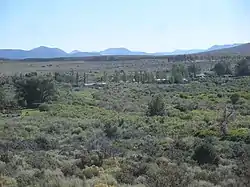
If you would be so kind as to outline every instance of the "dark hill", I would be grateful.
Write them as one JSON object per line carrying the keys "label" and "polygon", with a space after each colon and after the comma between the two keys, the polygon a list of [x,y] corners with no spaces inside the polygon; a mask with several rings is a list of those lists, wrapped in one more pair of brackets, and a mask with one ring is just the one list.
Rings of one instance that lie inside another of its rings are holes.
{"label": "dark hill", "polygon": [[201,55],[208,55],[215,56],[232,55],[237,55],[246,56],[250,56],[250,43],[246,43],[248,44],[243,44],[233,47],[227,48],[216,50],[209,51],[200,53],[197,54]]}

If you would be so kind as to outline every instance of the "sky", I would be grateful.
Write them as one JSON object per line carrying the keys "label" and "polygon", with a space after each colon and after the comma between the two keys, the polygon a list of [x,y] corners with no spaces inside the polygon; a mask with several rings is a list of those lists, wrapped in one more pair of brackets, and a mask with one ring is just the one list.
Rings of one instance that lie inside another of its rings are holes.
{"label": "sky", "polygon": [[68,52],[75,50],[86,51],[100,51],[109,48],[124,47],[134,51],[157,52],[163,52],[172,51],[178,49],[204,49],[216,44],[246,43],[250,41],[250,0],[132,0],[0,0],[0,49],[23,49],[27,50],[41,46],[56,47],[64,50]]}

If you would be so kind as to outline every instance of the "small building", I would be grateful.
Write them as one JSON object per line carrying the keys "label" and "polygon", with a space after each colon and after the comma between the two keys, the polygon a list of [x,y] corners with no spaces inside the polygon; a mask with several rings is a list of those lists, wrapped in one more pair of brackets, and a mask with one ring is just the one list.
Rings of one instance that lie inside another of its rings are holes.
{"label": "small building", "polygon": [[103,87],[107,84],[104,82],[98,82],[96,83],[86,83],[85,82],[84,87],[93,88],[98,88]]}
{"label": "small building", "polygon": [[159,84],[163,84],[167,83],[168,80],[166,79],[155,79],[155,81]]}
{"label": "small building", "polygon": [[196,77],[199,78],[205,78],[207,76],[203,73],[201,74],[197,74]]}
{"label": "small building", "polygon": [[184,78],[183,79],[183,83],[188,83],[190,81],[188,79]]}
{"label": "small building", "polygon": [[229,74],[225,75],[222,76],[225,78],[233,77],[233,75]]}

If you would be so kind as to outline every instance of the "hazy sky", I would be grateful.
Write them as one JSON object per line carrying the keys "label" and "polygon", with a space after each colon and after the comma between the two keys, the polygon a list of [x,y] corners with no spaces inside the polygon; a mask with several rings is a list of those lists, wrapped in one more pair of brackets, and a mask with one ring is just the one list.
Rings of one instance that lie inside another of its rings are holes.
{"label": "hazy sky", "polygon": [[0,48],[12,48],[29,49],[41,46],[58,47],[68,52],[73,50],[90,51],[97,51],[113,47],[124,47],[134,50],[151,52],[170,51],[177,49],[206,48],[215,44],[226,44],[233,43],[250,42],[250,0],[142,0],[0,0]]}

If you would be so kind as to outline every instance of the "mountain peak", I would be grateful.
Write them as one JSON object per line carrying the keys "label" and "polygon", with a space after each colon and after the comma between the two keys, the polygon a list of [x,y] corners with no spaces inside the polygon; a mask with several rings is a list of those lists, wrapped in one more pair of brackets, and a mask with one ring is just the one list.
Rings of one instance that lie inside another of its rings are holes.
{"label": "mountain peak", "polygon": [[70,52],[70,54],[81,53],[81,51],[77,50],[72,50],[74,51]]}
{"label": "mountain peak", "polygon": [[125,48],[121,47],[119,48],[109,48],[101,52],[102,55],[130,55],[131,53],[131,51]]}
{"label": "mountain peak", "polygon": [[[215,45],[207,49],[198,49],[182,50],[178,49],[174,51],[170,52],[153,53],[149,53],[137,51],[132,51],[128,49],[123,47],[113,48],[109,48],[103,51],[99,52],[83,52],[76,50],[72,51],[71,53],[67,53],[62,50],[58,48],[53,48],[44,46],[40,46],[31,50],[11,49],[0,49],[0,58],[13,59],[37,58],[47,58],[70,57],[84,57],[88,56],[111,55],[119,55],[123,56],[128,55],[153,55],[157,56],[162,55],[176,55],[191,54],[211,52],[211,53],[216,52],[218,50],[224,49],[225,53],[230,53],[245,54],[249,54],[249,46],[250,44],[239,44],[235,44]],[[224,51],[219,51],[220,53]]]}
{"label": "mountain peak", "polygon": [[213,45],[212,47],[208,48],[208,51],[215,50],[223,49],[228,48],[235,47],[243,44],[237,43],[239,44],[235,43],[235,44],[231,44],[217,45]]}

